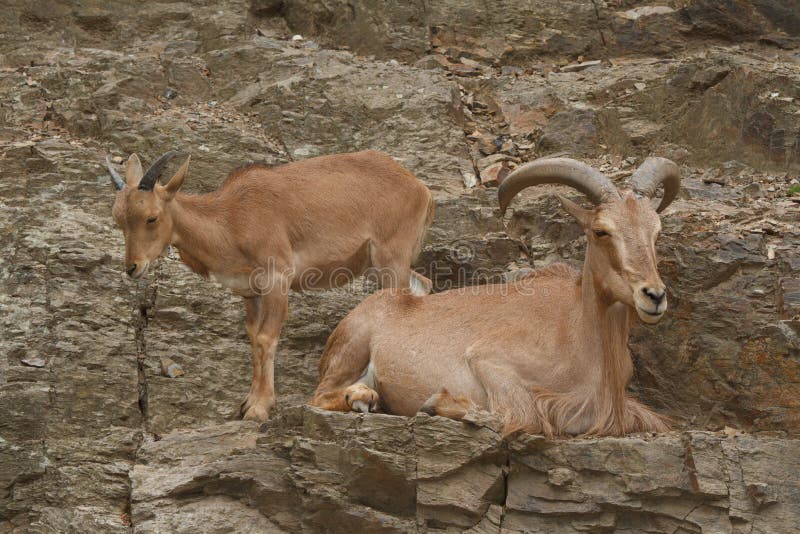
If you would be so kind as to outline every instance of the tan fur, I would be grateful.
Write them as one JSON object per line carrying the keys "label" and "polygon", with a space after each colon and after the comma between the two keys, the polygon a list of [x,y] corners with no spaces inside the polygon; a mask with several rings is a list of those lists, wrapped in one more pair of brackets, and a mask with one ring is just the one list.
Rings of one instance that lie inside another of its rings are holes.
{"label": "tan fur", "polygon": [[[656,266],[655,242],[661,223],[648,200],[638,199],[629,194],[587,211],[566,200],[563,205],[583,226],[589,244],[582,273],[560,264],[546,267],[510,284],[475,286],[421,297],[378,292],[356,307],[334,331],[321,359],[319,385],[310,404],[331,409],[342,409],[343,404],[336,400],[370,365],[383,411],[410,416],[421,409],[460,420],[470,405],[500,415],[506,434],[520,430],[548,435],[622,435],[630,432],[667,430],[665,420],[626,394],[634,370],[627,344],[630,324],[638,316],[654,323],[667,307],[642,299],[643,290],[664,291]],[[602,229],[611,235],[595,234]]]}
{"label": "tan fur", "polygon": [[452,395],[444,388],[442,391],[431,396],[422,406],[419,411],[433,415],[437,415],[453,419],[460,420],[469,412],[477,408],[472,400],[463,396],[456,397]]}
{"label": "tan fur", "polygon": [[137,156],[132,155],[126,167],[126,187],[117,193],[113,208],[114,217],[126,238],[125,265],[133,277],[140,277],[169,244],[175,245],[186,265],[196,273],[218,280],[246,299],[247,327],[253,350],[253,383],[240,412],[247,419],[265,421],[274,402],[273,362],[277,341],[287,313],[287,289],[322,289],[342,284],[372,268],[381,273],[380,281],[383,287],[409,288],[412,263],[433,217],[433,201],[429,190],[408,171],[386,154],[368,151],[319,157],[280,166],[249,165],[231,172],[219,190],[199,196],[178,193],[188,170],[188,160],[166,185],[157,184],[152,192],[136,189],[143,172]]}

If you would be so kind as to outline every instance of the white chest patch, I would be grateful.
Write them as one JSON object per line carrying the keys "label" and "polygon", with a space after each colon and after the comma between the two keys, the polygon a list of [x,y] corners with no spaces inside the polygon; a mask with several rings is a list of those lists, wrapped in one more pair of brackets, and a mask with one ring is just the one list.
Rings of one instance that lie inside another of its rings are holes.
{"label": "white chest patch", "polygon": [[368,387],[372,389],[377,389],[377,372],[374,363],[370,360],[369,364],[357,381],[363,383]]}

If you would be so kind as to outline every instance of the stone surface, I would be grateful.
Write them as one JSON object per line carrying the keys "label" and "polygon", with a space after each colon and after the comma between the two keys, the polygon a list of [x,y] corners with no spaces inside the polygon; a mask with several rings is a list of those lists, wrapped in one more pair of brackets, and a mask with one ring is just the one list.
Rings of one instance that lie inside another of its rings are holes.
{"label": "stone surface", "polygon": [[[787,532],[798,520],[797,437],[800,432],[800,205],[788,197],[800,170],[800,73],[799,22],[793,0],[637,2],[427,2],[223,0],[219,2],[0,1],[0,455],[0,531],[144,531],[253,529],[268,531],[516,531]],[[632,392],[673,420],[678,433],[655,437],[545,442],[536,436],[501,442],[489,423],[463,424],[428,418],[328,414],[300,408],[315,387],[318,359],[328,335],[342,317],[370,292],[362,283],[335,291],[293,295],[277,358],[278,415],[264,429],[232,421],[251,379],[250,355],[241,301],[167,257],[140,283],[124,279],[123,240],[110,215],[113,191],[102,164],[107,153],[118,163],[132,151],[150,161],[171,147],[193,154],[187,191],[213,191],[232,168],[250,161],[279,163],[326,153],[374,148],[386,150],[428,183],[437,201],[436,217],[417,265],[439,288],[506,280],[555,261],[581,262],[583,235],[551,196],[567,190],[545,187],[521,193],[504,221],[498,217],[493,173],[505,165],[556,153],[580,157],[622,183],[649,153],[676,159],[684,175],[682,195],[665,214],[658,248],[671,306],[657,327],[636,326],[630,345],[636,361]],[[162,376],[162,357],[180,363],[184,376]]]}
{"label": "stone surface", "polygon": [[658,532],[789,532],[800,518],[796,503],[800,495],[800,441],[696,431],[624,438],[547,441],[537,436],[521,436],[505,442],[490,428],[422,415],[412,419],[380,415],[341,414],[303,408],[293,409],[261,428],[249,423],[228,423],[220,426],[177,431],[140,447],[132,476],[132,519],[138,531],[256,529],[270,532],[341,531],[399,532],[472,529],[477,532],[583,532],[587,531]]}

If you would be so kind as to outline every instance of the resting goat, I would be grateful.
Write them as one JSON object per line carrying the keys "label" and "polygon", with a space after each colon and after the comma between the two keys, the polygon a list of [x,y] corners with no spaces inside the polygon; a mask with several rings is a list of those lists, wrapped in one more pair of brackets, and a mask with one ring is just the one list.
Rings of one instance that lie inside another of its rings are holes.
{"label": "resting goat", "polygon": [[668,428],[663,419],[625,393],[634,369],[627,346],[630,324],[636,315],[645,323],[657,323],[667,308],[665,287],[656,268],[655,242],[662,225],[649,201],[662,183],[665,190],[658,212],[664,209],[676,196],[681,182],[677,166],[669,160],[651,157],[632,175],[630,192],[622,196],[603,174],[573,159],[542,159],[522,166],[506,178],[499,190],[500,209],[503,214],[511,199],[525,187],[548,183],[568,185],[587,195],[598,207],[589,211],[560,196],[561,204],[582,226],[589,241],[582,274],[562,264],[541,269],[514,283],[469,287],[421,297],[380,292],[366,299],[341,322],[329,339],[320,363],[320,382],[310,404],[324,409],[374,411],[379,407],[387,413],[410,416],[419,411],[460,419],[471,409],[489,410],[502,418],[505,434],[519,430],[551,436],[564,434],[619,435],[635,431],[662,431]]}
{"label": "resting goat", "polygon": [[434,206],[429,189],[387,154],[367,151],[320,157],[273,167],[250,165],[232,172],[219,190],[203,195],[186,195],[178,192],[188,171],[189,157],[165,186],[156,182],[173,153],[164,154],[144,174],[138,156],[132,154],[126,163],[124,180],[106,159],[117,192],[112,215],[126,236],[125,269],[130,276],[138,279],[169,244],[175,245],[188,268],[205,277],[212,277],[245,299],[247,329],[253,351],[253,379],[250,391],[239,412],[246,419],[265,421],[274,402],[274,356],[282,326],[287,316],[288,289],[320,289],[341,285],[370,270],[383,287],[413,288],[420,293],[427,293],[429,281],[413,272],[409,266],[420,248],[424,234],[432,219]]}

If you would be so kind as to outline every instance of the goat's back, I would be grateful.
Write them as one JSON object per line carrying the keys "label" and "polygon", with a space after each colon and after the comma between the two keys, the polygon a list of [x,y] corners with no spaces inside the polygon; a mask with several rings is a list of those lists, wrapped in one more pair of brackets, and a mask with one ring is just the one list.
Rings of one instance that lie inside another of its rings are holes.
{"label": "goat's back", "polygon": [[433,203],[431,193],[424,184],[387,154],[374,151],[323,156],[277,166],[249,165],[233,171],[219,190],[208,195],[209,208],[218,210],[228,229],[227,237],[251,256],[258,255],[260,250],[281,251],[286,260],[293,254],[291,262],[297,269],[312,267],[327,270],[342,267],[357,269],[368,243],[388,251],[396,251],[409,262],[430,220]]}

